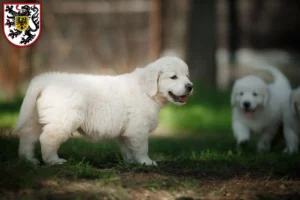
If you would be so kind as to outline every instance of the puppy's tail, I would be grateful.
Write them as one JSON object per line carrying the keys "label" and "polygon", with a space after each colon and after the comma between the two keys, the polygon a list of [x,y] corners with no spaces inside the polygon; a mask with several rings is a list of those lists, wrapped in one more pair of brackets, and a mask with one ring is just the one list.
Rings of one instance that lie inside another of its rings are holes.
{"label": "puppy's tail", "polygon": [[255,69],[260,71],[263,70],[261,71],[266,71],[272,74],[272,75],[274,79],[274,81],[270,84],[273,85],[277,85],[290,87],[290,84],[288,80],[284,74],[278,69],[276,67],[270,66],[261,66],[257,67],[256,65]]}
{"label": "puppy's tail", "polygon": [[39,95],[43,89],[44,88],[43,84],[39,83],[42,82],[37,80],[39,80],[39,76],[37,76],[30,82],[29,87],[24,98],[23,102],[21,106],[19,117],[16,125],[14,128],[13,132],[15,133],[19,131],[26,122],[27,120],[31,119],[35,111],[36,101]]}

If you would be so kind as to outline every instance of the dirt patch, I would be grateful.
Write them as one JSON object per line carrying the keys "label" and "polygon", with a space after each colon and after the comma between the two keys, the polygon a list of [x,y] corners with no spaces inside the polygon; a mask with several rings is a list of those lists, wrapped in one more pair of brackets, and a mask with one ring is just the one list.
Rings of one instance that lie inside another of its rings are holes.
{"label": "dirt patch", "polygon": [[168,200],[175,199],[180,199],[184,200],[193,199],[254,199],[300,199],[300,181],[296,180],[263,180],[253,179],[250,177],[244,177],[227,180],[220,180],[208,181],[204,179],[199,180],[195,179],[186,179],[186,177],[175,177],[165,176],[158,174],[134,174],[128,173],[122,175],[121,181],[122,187],[129,188],[131,199],[164,199]]}
{"label": "dirt patch", "polygon": [[299,181],[287,181],[277,180],[269,181],[247,180],[240,180],[236,179],[234,180],[215,182],[207,182],[202,188],[202,198],[213,199],[271,199],[269,198],[276,199],[289,199],[296,198],[296,199],[300,198],[299,191],[300,193]]}
{"label": "dirt patch", "polygon": [[285,200],[300,199],[300,181],[294,180],[265,180],[265,181],[249,179],[235,179],[219,181],[188,180],[184,177],[171,177],[153,173],[141,174],[124,173],[118,181],[107,183],[97,181],[83,180],[78,181],[60,180],[49,180],[38,183],[35,187],[27,189],[15,190],[0,190],[0,198],[3,199],[91,199],[124,200],[128,199],[137,200],[185,200],[208,199],[216,200],[249,199],[256,199],[261,200],[266,199]]}
{"label": "dirt patch", "polygon": [[85,180],[78,181],[60,180],[48,180],[36,184],[33,188],[16,190],[12,191],[8,190],[0,190],[0,199],[99,199],[114,200],[129,199],[128,192],[121,187],[117,184],[109,184],[105,185],[101,182]]}

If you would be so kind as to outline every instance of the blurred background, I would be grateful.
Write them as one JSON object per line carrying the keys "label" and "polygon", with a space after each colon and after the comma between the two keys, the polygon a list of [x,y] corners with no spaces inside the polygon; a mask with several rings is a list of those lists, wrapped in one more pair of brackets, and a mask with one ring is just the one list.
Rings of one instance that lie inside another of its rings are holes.
{"label": "blurred background", "polygon": [[23,96],[31,78],[37,74],[50,71],[77,72],[95,74],[119,74],[132,71],[135,67],[142,67],[164,55],[175,55],[186,61],[190,68],[191,78],[196,85],[194,93],[186,106],[181,107],[169,106],[162,111],[158,133],[193,132],[230,132],[231,115],[229,101],[230,88],[234,80],[243,75],[243,71],[251,66],[270,64],[280,68],[288,77],[294,87],[299,84],[300,68],[300,1],[273,0],[122,0],[52,0],[43,2],[42,21],[42,32],[38,41],[32,46],[28,48],[17,48],[8,43],[2,34],[0,42],[0,128],[11,128],[15,123]]}

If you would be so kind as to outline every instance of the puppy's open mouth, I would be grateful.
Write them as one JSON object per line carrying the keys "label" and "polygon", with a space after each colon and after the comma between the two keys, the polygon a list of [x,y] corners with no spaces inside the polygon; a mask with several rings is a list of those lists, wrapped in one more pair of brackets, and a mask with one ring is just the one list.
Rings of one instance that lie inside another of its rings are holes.
{"label": "puppy's open mouth", "polygon": [[187,101],[187,97],[189,94],[184,95],[180,96],[177,96],[173,94],[173,93],[169,91],[169,95],[172,97],[175,102],[184,103]]}
{"label": "puppy's open mouth", "polygon": [[248,118],[252,118],[253,117],[255,113],[255,109],[244,108],[243,112],[245,117]]}

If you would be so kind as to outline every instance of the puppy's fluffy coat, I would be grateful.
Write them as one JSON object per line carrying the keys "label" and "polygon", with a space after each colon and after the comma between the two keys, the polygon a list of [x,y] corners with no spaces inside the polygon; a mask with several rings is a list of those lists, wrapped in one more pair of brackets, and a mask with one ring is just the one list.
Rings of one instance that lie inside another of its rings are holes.
{"label": "puppy's fluffy coat", "polygon": [[290,153],[288,154],[297,153],[298,151],[299,144],[300,124],[300,87],[298,87],[291,92],[289,102],[287,102],[284,111],[284,136],[286,143],[286,147],[284,150],[285,153]]}
{"label": "puppy's fluffy coat", "polygon": [[20,114],[15,130],[20,132],[19,155],[35,163],[39,162],[34,155],[35,144],[39,141],[41,144],[41,148],[43,161],[48,164],[61,164],[67,161],[57,156],[57,150],[62,143],[68,140],[73,132],[77,131],[87,138],[96,141],[107,139],[117,138],[120,142],[121,152],[124,159],[129,162],[134,162],[149,165],[156,165],[156,162],[151,160],[148,156],[148,134],[156,128],[158,124],[158,116],[160,109],[169,102],[179,105],[184,104],[192,90],[192,84],[188,77],[188,67],[181,59],[174,57],[164,57],[141,69],[137,69],[131,73],[115,76],[98,76],[78,74],[56,73],[49,73],[40,75],[34,78],[31,82],[21,107]]}
{"label": "puppy's fluffy coat", "polygon": [[247,76],[237,80],[234,85],[231,97],[231,102],[233,110],[232,126],[234,135],[237,141],[237,145],[239,146],[249,140],[252,132],[261,135],[257,145],[258,151],[269,151],[271,146],[271,142],[277,133],[281,123],[282,125],[284,104],[286,104],[288,99],[288,95],[291,90],[289,82],[285,76],[280,71],[273,67],[267,66],[265,67],[256,67],[257,70],[265,70],[270,72],[274,78],[274,82],[270,84],[266,84],[261,78],[254,76]]}

